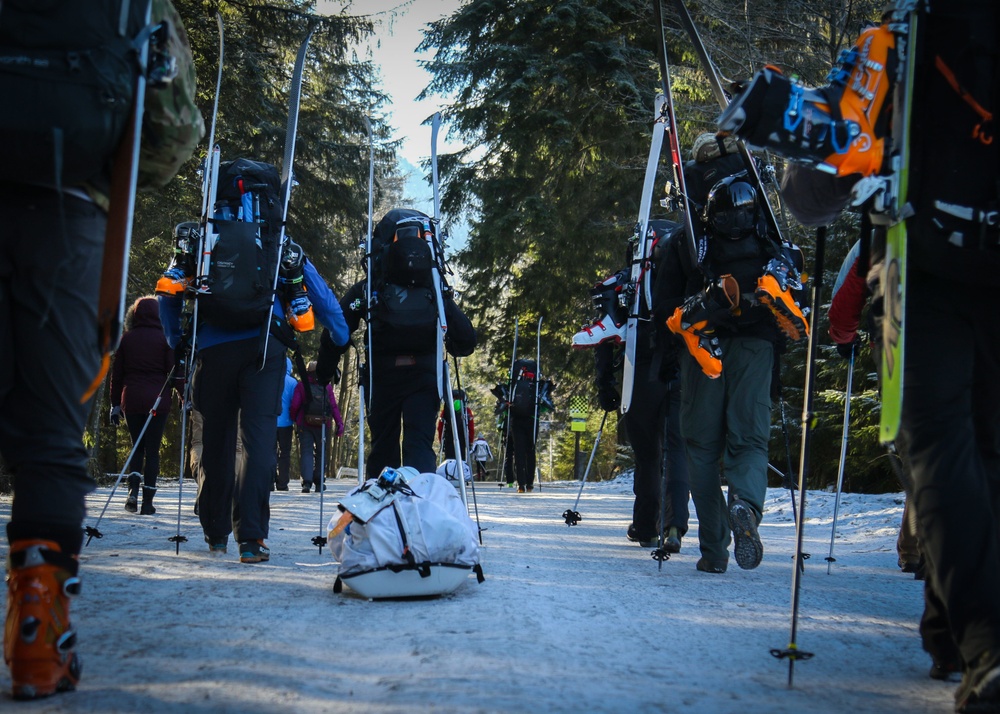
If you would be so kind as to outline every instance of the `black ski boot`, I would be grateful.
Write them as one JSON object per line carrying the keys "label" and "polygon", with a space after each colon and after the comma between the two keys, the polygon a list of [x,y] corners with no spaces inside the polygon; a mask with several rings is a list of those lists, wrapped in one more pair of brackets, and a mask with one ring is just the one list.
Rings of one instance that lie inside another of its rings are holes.
{"label": "black ski boot", "polygon": [[138,496],[141,480],[140,473],[134,472],[128,475],[128,493],[124,508],[131,513],[136,513],[138,510]]}

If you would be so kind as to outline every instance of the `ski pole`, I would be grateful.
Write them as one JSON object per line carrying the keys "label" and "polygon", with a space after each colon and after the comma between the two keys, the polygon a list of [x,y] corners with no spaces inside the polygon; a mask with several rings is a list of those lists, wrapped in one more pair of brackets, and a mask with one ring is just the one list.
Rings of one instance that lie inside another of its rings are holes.
{"label": "ski pole", "polygon": [[312,543],[317,546],[321,556],[323,547],[327,544],[327,538],[323,535],[324,531],[323,515],[324,507],[325,475],[326,437],[326,414],[329,408],[329,400],[324,389],[323,421],[321,425],[320,454],[320,482],[317,486],[320,494],[319,534],[312,539]]}
{"label": "ski pole", "polygon": [[568,526],[576,525],[583,519],[577,510],[580,499],[599,445],[601,440],[608,413],[606,410],[601,421],[583,478],[582,478],[576,499],[572,508],[565,511],[562,516]]}
{"label": "ski pole", "polygon": [[660,481],[660,500],[658,538],[658,547],[652,551],[652,558],[658,562],[658,570],[662,572],[662,565],[664,561],[669,560],[670,554],[666,548],[666,528],[665,524],[667,507],[667,485],[669,478],[669,462],[668,453],[670,418],[670,410],[669,403],[660,408],[663,412],[663,428],[661,448]]}
{"label": "ski pole", "polygon": [[811,439],[816,356],[818,347],[817,325],[821,296],[826,236],[826,226],[821,226],[816,230],[816,248],[811,299],[810,326],[808,340],[802,419],[802,441],[799,466],[799,520],[796,526],[795,565],[793,569],[790,637],[788,646],[784,649],[773,649],[769,652],[776,658],[789,660],[788,688],[793,687],[794,665],[796,660],[807,660],[813,657],[812,653],[799,650],[797,642],[797,624],[801,581],[805,510],[806,501],[805,496]]}
{"label": "ski pole", "polygon": [[142,441],[149,424],[156,414],[163,397],[163,391],[168,388],[173,378],[176,368],[176,363],[169,372],[166,380],[148,414],[143,426],[134,442],[125,461],[124,467],[118,475],[110,493],[98,518],[94,525],[85,527],[85,532],[88,537],[86,544],[87,546],[94,537],[102,538],[103,534],[99,531],[98,527],[122,479],[129,468],[134,455]]}
{"label": "ski pole", "polygon": [[832,562],[836,562],[833,555],[835,535],[847,452],[848,436],[850,417],[850,409],[855,352],[855,348],[852,344],[851,354],[849,359],[845,395],[845,405],[842,440],[836,490],[835,503],[831,531],[829,554],[826,559],[828,563],[827,575],[831,574]]}
{"label": "ski pole", "polygon": [[[533,433],[532,446],[533,454],[536,450],[537,444],[537,437],[539,429],[538,419],[539,405],[539,392],[541,380],[540,358],[541,340],[541,327],[544,316],[540,316],[537,324],[536,333],[537,344],[536,349],[536,369],[534,409],[533,424]],[[542,491],[540,470],[536,469],[539,492]]]}
{"label": "ski pole", "polygon": [[[480,546],[483,544],[482,537],[482,532],[487,529],[481,528],[475,487],[475,476],[472,469],[471,463],[472,459],[471,450],[471,444],[466,443],[466,463],[470,472],[473,476],[470,482],[474,511],[479,539]],[[462,388],[458,358],[453,355],[453,360],[455,365],[456,381],[458,388],[464,392]],[[463,436],[468,438],[468,416],[463,408],[463,415],[464,427]]]}
{"label": "ski pole", "polygon": [[779,404],[782,432],[784,440],[786,454],[787,474],[783,475],[778,472],[782,479],[782,486],[789,490],[794,523],[798,524],[795,484],[793,476],[793,467],[790,446],[790,442],[785,411],[785,402],[783,396],[779,388]]}

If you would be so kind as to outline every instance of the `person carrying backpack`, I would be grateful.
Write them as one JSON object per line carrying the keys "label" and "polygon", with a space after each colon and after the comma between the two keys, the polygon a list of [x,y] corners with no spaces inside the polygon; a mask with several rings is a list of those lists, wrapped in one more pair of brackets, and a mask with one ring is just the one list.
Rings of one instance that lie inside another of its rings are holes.
{"label": "person carrying backpack", "polygon": [[[411,209],[394,209],[381,219],[373,231],[370,276],[373,300],[368,301],[368,279],[360,281],[347,290],[340,303],[349,331],[353,333],[365,318],[366,373],[360,376],[366,385],[367,417],[372,439],[365,467],[367,478],[377,478],[384,467],[412,466],[422,473],[434,473],[437,465],[434,450],[435,423],[440,406],[437,347],[441,336],[431,264],[433,260],[426,233],[431,218]],[[459,357],[471,355],[476,346],[476,332],[470,320],[455,303],[451,289],[442,284],[442,300],[448,327],[444,342],[446,353]],[[338,369],[339,358],[346,352],[346,345],[338,345],[329,331],[323,331],[316,373],[321,383],[329,383]]]}
{"label": "person carrying backpack", "polygon": [[548,380],[542,380],[538,372],[537,363],[533,360],[515,360],[507,412],[510,450],[512,454],[514,472],[518,486],[517,493],[533,492],[536,468],[536,442],[539,425],[538,415],[543,411],[551,411],[552,407],[551,399],[552,383]]}
{"label": "person carrying backpack", "polygon": [[493,460],[494,456],[491,448],[485,438],[479,435],[472,444],[471,451],[473,458],[476,463],[476,480],[485,481],[488,472],[486,467],[486,463]]}
{"label": "person carrying backpack", "polygon": [[[218,199],[211,224],[219,235],[203,287],[193,291],[198,308],[197,351],[191,388],[193,404],[203,418],[202,484],[198,502],[199,517],[210,553],[227,553],[230,532],[238,543],[240,563],[257,563],[269,560],[270,552],[265,542],[269,527],[269,497],[276,466],[277,419],[286,368],[285,351],[295,346],[294,311],[299,295],[271,285],[275,271],[282,277],[294,274],[309,292],[304,304],[330,332],[334,341],[346,343],[348,335],[338,300],[301,249],[289,240],[280,246],[282,211],[277,168],[269,164],[243,158],[221,164],[218,181]],[[167,292],[158,287],[161,317],[168,343],[183,354],[191,335],[182,330],[181,315],[185,296],[192,291]],[[242,444],[244,457],[239,465],[236,460],[237,436]]]}
{"label": "person carrying backpack", "polygon": [[344,432],[344,424],[331,384],[321,385],[316,376],[316,361],[311,361],[307,366],[307,382],[298,381],[293,393],[290,408],[291,419],[296,423],[300,455],[300,469],[303,493],[308,493],[313,485],[316,492],[326,489],[322,472],[323,456],[326,452],[326,439],[330,439],[332,424],[336,423],[335,437],[341,437]]}
{"label": "person carrying backpack", "polygon": [[[116,425],[124,418],[135,449],[134,455],[124,469],[129,473],[128,492],[124,510],[145,515],[155,514],[153,503],[159,471],[161,442],[171,402],[170,393],[174,385],[166,382],[175,364],[174,354],[167,344],[162,332],[157,301],[152,296],[137,299],[126,318],[126,328],[115,354],[111,371],[110,394],[111,407],[110,419]],[[155,413],[149,415],[158,397],[162,397]],[[140,510],[138,503],[140,483],[142,484],[142,504]]]}
{"label": "person carrying backpack", "polygon": [[[147,2],[36,3],[29,0],[6,0],[0,6],[0,144],[4,158],[0,171],[0,335],[0,458],[14,474],[14,496],[7,531],[9,551],[4,652],[14,699],[33,699],[75,689],[81,673],[69,603],[80,591],[79,563],[86,495],[96,487],[87,470],[88,453],[82,441],[93,390],[102,382],[119,326],[108,315],[119,315],[131,192],[137,186],[164,186],[190,156],[205,128],[195,104],[195,72],[183,25],[171,3],[162,0],[152,3],[153,33],[146,42],[135,42],[145,25]],[[150,49],[144,106],[137,105],[141,52]],[[137,180],[131,139],[137,125],[142,131]]]}

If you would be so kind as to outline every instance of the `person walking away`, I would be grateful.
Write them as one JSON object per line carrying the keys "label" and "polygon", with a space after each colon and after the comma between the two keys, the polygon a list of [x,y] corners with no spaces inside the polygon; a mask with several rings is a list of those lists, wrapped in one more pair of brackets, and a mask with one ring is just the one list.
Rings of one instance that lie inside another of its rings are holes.
{"label": "person walking away", "polygon": [[317,361],[311,361],[307,366],[307,383],[297,382],[293,392],[290,408],[290,416],[296,425],[300,455],[300,470],[302,482],[302,493],[308,493],[313,486],[316,492],[326,489],[322,469],[326,447],[325,434],[328,439],[334,422],[336,429],[334,436],[341,437],[344,432],[344,423],[331,384],[321,385],[316,375]]}
{"label": "person walking away", "polygon": [[[126,317],[125,330],[114,356],[110,383],[111,421],[117,425],[124,418],[132,441],[134,452],[125,469],[129,474],[125,510],[136,513],[141,474],[142,498],[140,514],[147,515],[156,513],[153,503],[159,471],[161,441],[171,403],[170,392],[174,385],[166,382],[175,364],[174,352],[167,344],[162,332],[157,301],[152,297],[142,297],[135,302]],[[162,397],[155,413],[149,414],[158,397]]]}
{"label": "person walking away", "polygon": [[292,445],[292,440],[295,423],[290,414],[290,408],[293,394],[298,383],[293,374],[293,364],[291,359],[286,356],[286,372],[281,400],[281,412],[278,417],[277,424],[277,439],[276,443],[277,465],[274,488],[279,491],[287,491],[289,486]]}
{"label": "person walking away", "polygon": [[[119,326],[100,321],[118,309],[98,313],[102,283],[117,298],[123,271],[109,267],[123,257],[124,248],[109,248],[123,237],[116,229],[105,257],[105,238],[109,214],[122,218],[131,176],[129,161],[114,161],[133,110],[138,69],[132,41],[145,25],[146,2],[131,2],[124,18],[121,2],[47,3],[7,0],[0,5],[0,54],[13,61],[0,61],[0,143],[4,159],[0,174],[0,348],[0,457],[13,473],[13,500],[6,530],[9,543],[4,659],[10,671],[11,693],[15,699],[35,699],[75,689],[81,672],[70,602],[80,591],[79,555],[87,494],[96,487],[87,470],[87,453],[83,440],[90,400],[109,363],[98,327],[110,338]],[[148,65],[156,70],[147,83],[138,176],[138,186],[164,186],[191,155],[205,128],[195,104],[195,73],[183,24],[169,1],[154,2],[151,19],[159,26]],[[92,52],[108,61],[70,67],[60,58]],[[112,195],[111,186],[115,179],[127,189]],[[46,67],[43,73],[28,71],[27,66]]]}
{"label": "person walking away", "polygon": [[476,480],[481,481],[485,481],[488,473],[486,463],[493,460],[494,456],[491,448],[485,438],[480,435],[474,441],[471,448],[471,452],[476,463]]}

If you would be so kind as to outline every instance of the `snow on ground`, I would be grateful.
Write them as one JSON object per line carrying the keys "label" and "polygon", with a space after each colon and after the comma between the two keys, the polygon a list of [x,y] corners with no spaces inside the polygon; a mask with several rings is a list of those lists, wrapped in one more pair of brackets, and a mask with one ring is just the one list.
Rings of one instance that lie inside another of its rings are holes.
{"label": "snow on ground", "polygon": [[[169,539],[177,530],[177,481],[162,481],[155,516],[142,517],[123,511],[124,494],[119,491],[99,526],[105,537],[93,540],[81,555],[84,592],[73,604],[84,669],[79,691],[28,704],[0,697],[0,709],[24,712],[160,712],[261,714],[272,712],[616,712],[725,713],[950,712],[954,685],[931,680],[916,628],[922,605],[921,583],[898,571],[894,544],[902,509],[902,496],[846,494],[841,498],[832,574],[826,574],[834,494],[809,492],[804,547],[810,554],[803,577],[797,645],[816,657],[795,664],[793,689],[788,688],[788,663],[768,654],[789,644],[792,560],[795,532],[788,493],[770,489],[761,531],[766,556],[758,570],[742,571],[733,562],[723,576],[697,572],[696,514],[681,551],[659,569],[649,551],[624,539],[631,513],[631,481],[587,484],[579,505],[581,524],[569,528],[560,516],[575,500],[579,482],[545,483],[541,492],[521,495],[483,483],[475,490],[483,533],[484,584],[472,578],[451,596],[429,600],[371,602],[351,594],[333,595],[335,565],[310,542],[320,529],[319,494],[272,493],[269,564],[240,564],[233,545],[228,556],[209,555],[192,508],[194,491],[185,484],[180,531],[188,538],[177,555]],[[332,481],[324,499],[325,519],[352,481]],[[91,526],[109,495],[106,487],[89,496]],[[0,523],[10,519],[10,497],[0,498]],[[6,668],[0,671],[0,690],[10,691]]]}

